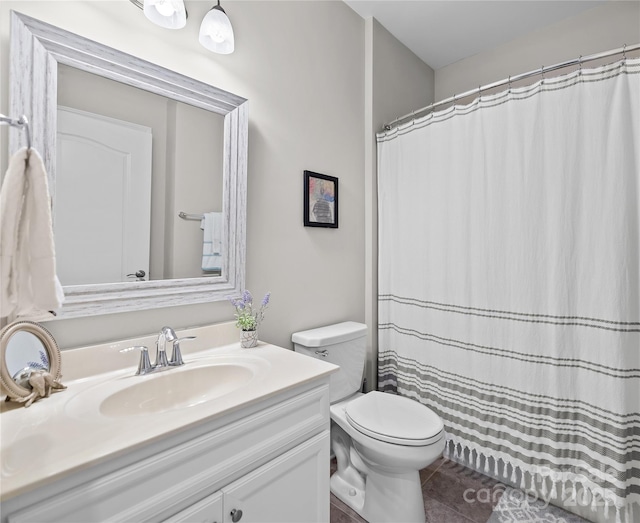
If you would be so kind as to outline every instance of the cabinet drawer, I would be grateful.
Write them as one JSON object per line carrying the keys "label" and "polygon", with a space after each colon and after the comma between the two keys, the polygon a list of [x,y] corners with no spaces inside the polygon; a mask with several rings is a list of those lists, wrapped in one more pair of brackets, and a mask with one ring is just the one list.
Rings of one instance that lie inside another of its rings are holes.
{"label": "cabinet drawer", "polygon": [[326,383],[320,386],[297,394],[295,390],[263,402],[264,408],[255,413],[222,426],[219,419],[214,422],[216,429],[193,438],[186,440],[151,457],[137,461],[134,454],[131,459],[132,464],[104,476],[99,476],[93,471],[94,479],[81,482],[79,486],[43,501],[35,499],[24,509],[9,515],[7,521],[11,523],[59,521],[88,523],[94,521],[154,521],[161,520],[207,497],[226,485],[329,427],[329,400],[328,387]]}

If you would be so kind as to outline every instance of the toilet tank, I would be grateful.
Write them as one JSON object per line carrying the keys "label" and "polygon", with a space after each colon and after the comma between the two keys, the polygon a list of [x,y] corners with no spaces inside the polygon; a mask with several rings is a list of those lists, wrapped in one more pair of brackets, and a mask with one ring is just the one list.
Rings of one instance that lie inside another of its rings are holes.
{"label": "toilet tank", "polygon": [[367,325],[349,321],[291,334],[295,351],[313,357],[338,365],[341,369],[330,376],[330,402],[333,403],[341,400],[357,392],[361,389],[366,357],[366,335]]}

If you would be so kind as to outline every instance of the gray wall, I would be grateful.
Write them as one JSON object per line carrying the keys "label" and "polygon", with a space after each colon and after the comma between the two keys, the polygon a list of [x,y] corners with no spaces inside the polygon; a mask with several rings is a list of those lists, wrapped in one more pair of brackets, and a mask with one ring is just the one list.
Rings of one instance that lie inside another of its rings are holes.
{"label": "gray wall", "polygon": [[488,51],[473,56],[437,70],[435,76],[435,99],[441,100],[505,78],[580,57],[622,47],[640,42],[640,1],[611,1],[587,11],[521,37]]}
{"label": "gray wall", "polygon": [[368,347],[368,360],[366,374],[369,389],[377,387],[377,291],[377,261],[378,257],[377,242],[377,158],[376,135],[386,123],[417,108],[424,107],[433,101],[434,93],[434,71],[388,32],[377,20],[371,18],[366,20],[365,33],[366,48],[365,55],[365,94],[366,105],[365,118],[365,177],[364,182],[365,204],[365,242],[366,246],[365,269],[365,323],[369,326]]}

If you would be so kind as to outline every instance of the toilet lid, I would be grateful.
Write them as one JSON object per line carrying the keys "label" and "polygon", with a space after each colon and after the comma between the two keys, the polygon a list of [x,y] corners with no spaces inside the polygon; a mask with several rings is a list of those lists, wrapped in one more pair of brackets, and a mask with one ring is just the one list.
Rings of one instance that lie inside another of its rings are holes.
{"label": "toilet lid", "polygon": [[355,429],[375,439],[396,444],[412,446],[419,446],[428,445],[440,439],[444,430],[443,423],[439,416],[427,407],[412,399],[377,391],[372,391],[350,402],[346,407],[346,418]]}

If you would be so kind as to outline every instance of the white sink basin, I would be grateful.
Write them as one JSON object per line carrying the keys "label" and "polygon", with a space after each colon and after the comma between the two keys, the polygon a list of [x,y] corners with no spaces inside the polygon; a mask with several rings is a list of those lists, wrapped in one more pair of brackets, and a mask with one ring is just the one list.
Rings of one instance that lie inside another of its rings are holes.
{"label": "white sink basin", "polygon": [[73,397],[66,405],[66,409],[69,414],[76,416],[119,418],[154,414],[172,410],[193,407],[226,395],[245,387],[269,368],[269,363],[261,358],[253,357],[215,357],[189,362],[182,366],[142,376],[126,376],[104,381]]}
{"label": "white sink basin", "polygon": [[246,384],[254,375],[252,369],[246,366],[231,364],[215,364],[210,365],[186,368],[181,372],[176,372],[172,369],[153,375],[143,376],[142,380],[108,396],[98,407],[103,416],[118,417],[161,412],[177,408],[189,407],[229,393]]}

